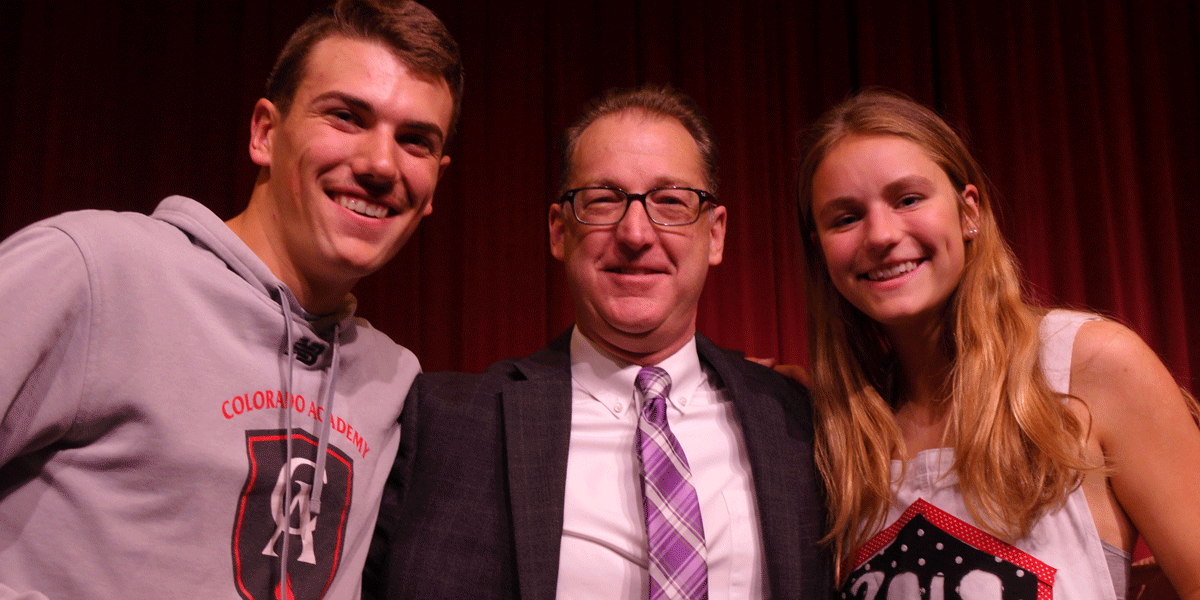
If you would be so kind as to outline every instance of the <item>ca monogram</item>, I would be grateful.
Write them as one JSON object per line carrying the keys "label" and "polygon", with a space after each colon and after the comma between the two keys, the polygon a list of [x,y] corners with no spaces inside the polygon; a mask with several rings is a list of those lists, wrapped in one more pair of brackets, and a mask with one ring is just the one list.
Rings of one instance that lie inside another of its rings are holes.
{"label": "ca monogram", "polygon": [[[290,465],[281,469],[271,496],[271,511],[276,523],[276,529],[262,553],[269,556],[278,556],[274,547],[282,534],[301,536],[302,551],[297,560],[304,563],[317,564],[313,544],[313,533],[317,527],[317,517],[310,514],[309,507],[311,484],[303,481],[296,481],[300,489],[298,493],[293,494],[291,505],[287,509],[286,514],[282,509],[285,496],[285,486],[290,484],[298,466],[305,465],[315,468],[315,462],[302,458],[293,458]],[[292,515],[298,511],[299,528],[291,527]],[[322,478],[327,482],[326,473],[321,473]]]}

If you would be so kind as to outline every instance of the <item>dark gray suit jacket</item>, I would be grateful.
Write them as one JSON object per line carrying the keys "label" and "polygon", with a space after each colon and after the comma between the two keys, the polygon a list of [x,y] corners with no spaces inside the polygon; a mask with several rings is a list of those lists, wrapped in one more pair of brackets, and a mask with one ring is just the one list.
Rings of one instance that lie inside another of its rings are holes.
{"label": "dark gray suit jacket", "polygon": [[[461,599],[509,598],[535,600],[554,598],[558,572],[571,418],[570,331],[528,358],[497,362],[482,374],[437,373],[419,376],[408,396],[401,418],[402,440],[383,505],[364,584],[366,598]],[[773,599],[828,598],[831,586],[828,556],[817,544],[824,527],[823,497],[812,457],[813,427],[807,393],[795,382],[697,336],[699,357],[716,371],[727,389],[743,431],[753,475],[765,551],[766,581]]]}

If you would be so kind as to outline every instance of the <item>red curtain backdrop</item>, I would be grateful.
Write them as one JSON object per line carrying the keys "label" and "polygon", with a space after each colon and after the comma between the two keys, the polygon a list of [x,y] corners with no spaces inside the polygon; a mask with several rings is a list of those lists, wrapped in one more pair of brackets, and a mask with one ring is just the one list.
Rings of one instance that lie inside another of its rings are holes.
{"label": "red curtain backdrop", "polygon": [[[1200,366],[1200,259],[1194,249],[1200,227],[1200,13],[1195,2],[1088,2],[837,1],[773,2],[592,0],[573,2],[428,0],[460,41],[468,75],[461,134],[451,149],[453,162],[437,193],[433,212],[395,262],[357,288],[362,314],[417,354],[427,370],[480,370],[498,358],[531,353],[573,322],[561,268],[547,252],[546,207],[558,183],[558,135],[586,100],[607,87],[668,81],[695,97],[714,123],[722,150],[720,197],[730,211],[725,263],[712,270],[700,311],[699,329],[723,345],[792,362],[806,362],[804,286],[793,196],[799,133],[821,111],[862,85],[891,86],[935,107],[964,132],[1000,194],[1001,222],[1028,276],[1030,292],[1043,302],[1090,307],[1122,318],[1147,339],[1179,378],[1194,389]],[[150,211],[162,196],[191,195],[228,219],[244,207],[256,172],[246,153],[249,114],[275,54],[292,29],[321,2],[286,0],[205,0],[77,2],[8,2],[0,17],[0,236],[61,211],[87,208]]]}

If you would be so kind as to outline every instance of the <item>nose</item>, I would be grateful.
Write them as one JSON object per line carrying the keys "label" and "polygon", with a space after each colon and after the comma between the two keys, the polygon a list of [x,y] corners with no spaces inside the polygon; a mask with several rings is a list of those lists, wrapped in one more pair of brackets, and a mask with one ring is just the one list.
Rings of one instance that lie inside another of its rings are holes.
{"label": "nose", "polygon": [[897,215],[887,208],[881,207],[872,208],[864,217],[865,239],[867,246],[873,249],[886,249],[896,244],[902,235],[901,224]]}
{"label": "nose", "polygon": [[383,131],[372,131],[363,135],[360,141],[356,159],[352,164],[355,176],[361,185],[368,187],[368,191],[375,193],[386,193],[394,186],[399,174],[398,157],[399,147],[390,134]]}
{"label": "nose", "polygon": [[640,249],[652,244],[657,234],[654,224],[650,220],[642,202],[632,201],[629,205],[622,219],[617,223],[615,235],[618,242],[627,247],[634,249]]}

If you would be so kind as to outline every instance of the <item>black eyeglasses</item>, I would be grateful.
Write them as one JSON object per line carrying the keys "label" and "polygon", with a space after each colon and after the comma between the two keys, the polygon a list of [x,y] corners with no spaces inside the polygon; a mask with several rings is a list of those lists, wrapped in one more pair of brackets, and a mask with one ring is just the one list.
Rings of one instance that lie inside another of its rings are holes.
{"label": "black eyeglasses", "polygon": [[632,194],[618,188],[600,186],[571,189],[565,192],[560,199],[561,203],[570,204],[577,222],[589,225],[610,225],[618,223],[625,215],[631,202],[636,201],[641,202],[650,220],[654,223],[665,226],[681,226],[695,223],[705,208],[716,205],[715,196],[707,191],[683,187],[664,187],[652,189],[642,194]]}

